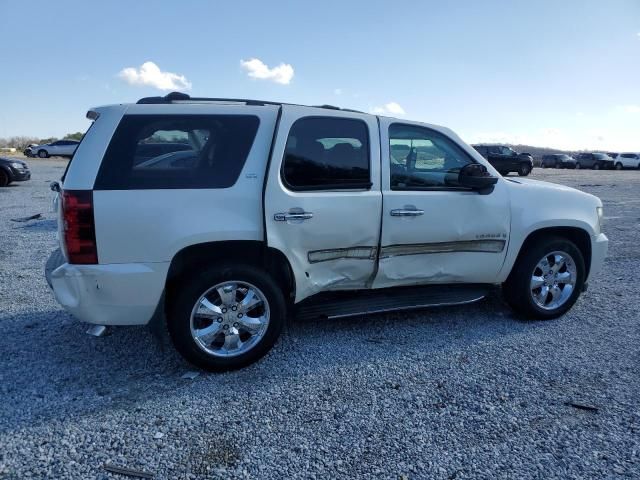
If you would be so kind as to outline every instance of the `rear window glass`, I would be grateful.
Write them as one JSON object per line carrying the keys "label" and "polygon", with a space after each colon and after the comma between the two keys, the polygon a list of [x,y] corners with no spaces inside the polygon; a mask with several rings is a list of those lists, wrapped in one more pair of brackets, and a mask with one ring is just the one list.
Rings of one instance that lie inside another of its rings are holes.
{"label": "rear window glass", "polygon": [[289,132],[285,152],[282,173],[283,178],[288,188],[295,190],[312,190],[366,188],[371,187],[369,167],[369,142],[367,125],[362,121],[353,119],[321,117],[307,117],[296,121]]}
{"label": "rear window glass", "polygon": [[632,159],[637,157],[637,155],[635,154],[630,153],[626,153],[621,155],[622,158],[630,158]]}
{"label": "rear window glass", "polygon": [[100,190],[143,189],[178,189],[223,188],[230,187],[236,182],[252,146],[259,124],[258,117],[245,115],[126,115],[118,126],[105,155],[94,188]]}

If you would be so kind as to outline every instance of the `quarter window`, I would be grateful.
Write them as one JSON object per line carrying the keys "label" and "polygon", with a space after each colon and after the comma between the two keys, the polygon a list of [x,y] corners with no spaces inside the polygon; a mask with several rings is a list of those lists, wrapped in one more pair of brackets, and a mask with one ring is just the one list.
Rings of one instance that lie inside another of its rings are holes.
{"label": "quarter window", "polygon": [[434,188],[460,188],[458,177],[461,168],[470,163],[474,163],[470,156],[451,140],[437,131],[416,126],[400,124],[392,124],[389,129],[390,169],[391,190],[416,190]]}
{"label": "quarter window", "polygon": [[309,117],[297,120],[291,128],[286,145],[282,170],[282,176],[286,185],[293,190],[324,190],[366,188],[370,188],[369,146],[368,129],[365,122],[353,119],[322,117]]}
{"label": "quarter window", "polygon": [[245,115],[128,115],[123,118],[114,135],[105,154],[95,185],[96,190],[143,189],[178,189],[223,188],[232,186],[236,181],[243,167],[254,140],[259,123],[258,117]]}

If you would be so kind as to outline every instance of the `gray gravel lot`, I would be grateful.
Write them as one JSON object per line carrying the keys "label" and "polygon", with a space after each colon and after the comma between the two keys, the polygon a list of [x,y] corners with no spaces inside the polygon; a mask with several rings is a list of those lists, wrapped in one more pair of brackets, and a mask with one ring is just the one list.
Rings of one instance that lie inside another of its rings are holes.
{"label": "gray gravel lot", "polygon": [[[0,479],[45,478],[127,478],[104,471],[105,463],[153,472],[156,478],[561,478],[640,478],[640,264],[640,171],[595,171],[535,170],[532,177],[573,186],[600,196],[605,204],[605,230],[612,244],[604,269],[571,312],[555,322],[524,322],[514,318],[497,295],[471,306],[316,323],[294,323],[266,359],[242,371],[218,375],[202,373],[191,381],[180,377],[192,369],[171,349],[162,350],[146,328],[119,328],[103,339],[85,336],[86,327],[60,309],[43,278],[43,265],[56,244],[54,215],[51,211],[48,181],[60,178],[65,162],[57,160],[31,160],[33,180],[0,190]],[[9,219],[42,212],[44,219],[18,224]],[[598,411],[580,410],[565,404],[570,401],[597,407]]]}

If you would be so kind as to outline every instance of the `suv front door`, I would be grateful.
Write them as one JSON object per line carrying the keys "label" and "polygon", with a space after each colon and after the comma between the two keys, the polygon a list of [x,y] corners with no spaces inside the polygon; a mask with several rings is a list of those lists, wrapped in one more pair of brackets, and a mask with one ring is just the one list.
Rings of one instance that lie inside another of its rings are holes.
{"label": "suv front door", "polygon": [[267,243],[285,254],[290,262],[296,282],[296,302],[321,291],[365,288],[370,285],[375,271],[377,250],[380,234],[380,222],[382,202],[380,187],[380,146],[376,116],[318,108],[311,116],[309,108],[284,105],[270,163],[264,203]]}
{"label": "suv front door", "polygon": [[459,171],[465,164],[477,162],[453,133],[381,117],[383,217],[379,267],[372,287],[377,288],[411,284],[446,283],[494,283],[505,258],[510,226],[510,206],[505,180],[500,179],[491,193],[483,195],[460,186],[457,181]]}

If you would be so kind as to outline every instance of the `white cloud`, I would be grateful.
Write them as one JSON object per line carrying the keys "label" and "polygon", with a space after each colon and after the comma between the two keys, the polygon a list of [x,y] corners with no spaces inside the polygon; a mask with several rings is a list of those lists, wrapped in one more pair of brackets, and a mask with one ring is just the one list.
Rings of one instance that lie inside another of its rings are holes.
{"label": "white cloud", "polygon": [[159,67],[153,62],[147,61],[138,68],[132,67],[125,68],[119,72],[118,76],[123,80],[132,85],[143,86],[151,86],[161,90],[189,90],[192,85],[185,76],[174,73],[161,71]]}
{"label": "white cloud", "polygon": [[639,38],[640,36],[640,32],[637,32],[636,36],[637,35]]}
{"label": "white cloud", "polygon": [[398,103],[394,102],[389,102],[382,106],[378,106],[371,109],[371,113],[382,115],[405,115],[405,111]]}
{"label": "white cloud", "polygon": [[640,113],[640,105],[636,105],[628,104],[630,105],[625,105],[620,107],[624,112],[629,113]]}
{"label": "white cloud", "polygon": [[337,95],[342,95],[343,91],[341,88],[337,88],[335,89],[334,90],[334,94]]}
{"label": "white cloud", "polygon": [[270,69],[264,62],[256,58],[252,58],[248,60],[241,60],[241,67],[246,70],[249,76],[253,78],[273,81],[273,82],[286,85],[290,83],[294,75],[294,70],[292,65],[283,63]]}

